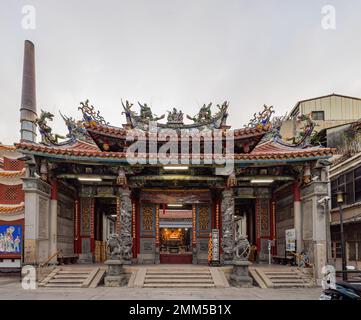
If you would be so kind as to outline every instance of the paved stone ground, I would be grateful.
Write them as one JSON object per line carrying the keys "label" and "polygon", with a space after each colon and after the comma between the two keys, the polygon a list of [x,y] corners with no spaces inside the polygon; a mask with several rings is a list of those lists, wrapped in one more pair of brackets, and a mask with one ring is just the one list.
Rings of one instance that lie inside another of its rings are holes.
{"label": "paved stone ground", "polygon": [[18,279],[11,277],[0,277],[0,300],[26,300],[30,299],[41,300],[105,300],[114,299],[125,300],[129,299],[136,300],[174,300],[172,299],[183,300],[201,299],[210,300],[218,299],[235,300],[317,300],[323,290],[319,287],[313,288],[274,289],[248,288],[200,289],[188,289],[176,288],[172,289],[138,288],[109,288],[101,286],[93,289],[89,288],[38,288],[34,290],[24,290],[21,285]]}

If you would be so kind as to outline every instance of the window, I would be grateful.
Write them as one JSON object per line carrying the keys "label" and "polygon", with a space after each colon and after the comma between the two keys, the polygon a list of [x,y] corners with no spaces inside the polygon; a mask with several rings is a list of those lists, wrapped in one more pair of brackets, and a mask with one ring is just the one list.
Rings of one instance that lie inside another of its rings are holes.
{"label": "window", "polygon": [[339,258],[341,258],[341,243],[337,241],[336,243],[336,241],[332,243],[332,256],[334,259]]}
{"label": "window", "polygon": [[354,241],[346,243],[348,244],[348,260],[351,261],[355,261],[356,259],[356,242]]}
{"label": "window", "polygon": [[351,204],[355,202],[354,191],[354,173],[353,171],[347,174],[346,175],[346,179],[345,190],[346,194],[345,201],[346,204]]}
{"label": "window", "polygon": [[[335,180],[331,182],[331,204],[332,208],[338,207],[337,206],[336,194],[338,186],[337,184],[337,180]],[[361,188],[361,185],[360,186]]]}
{"label": "window", "polygon": [[324,111],[313,111],[311,114],[312,119],[315,120],[325,120],[324,117]]}
{"label": "window", "polygon": [[331,204],[332,208],[338,207],[336,199],[336,194],[338,190],[345,192],[345,204],[348,205],[352,204],[356,202],[361,202],[361,167],[341,175],[331,181]]}

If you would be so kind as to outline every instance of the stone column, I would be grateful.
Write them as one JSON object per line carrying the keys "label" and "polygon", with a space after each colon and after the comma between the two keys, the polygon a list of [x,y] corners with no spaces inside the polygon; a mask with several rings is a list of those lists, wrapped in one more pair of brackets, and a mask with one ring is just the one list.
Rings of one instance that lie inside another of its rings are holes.
{"label": "stone column", "polygon": [[[58,197],[57,182],[58,181],[54,180],[51,185],[51,190],[50,211],[50,241],[49,256],[54,254],[57,250],[57,217]],[[56,262],[57,261],[57,257],[55,256],[52,261],[52,262]]]}
{"label": "stone column", "polygon": [[120,204],[120,218],[121,222],[120,229],[120,234],[121,244],[123,248],[123,254],[124,264],[131,264],[132,256],[132,213],[131,192],[128,188],[119,188]]}
{"label": "stone column", "polygon": [[232,189],[227,189],[222,192],[221,212],[222,216],[222,251],[221,260],[224,265],[231,265],[233,258],[234,236],[234,198]]}
{"label": "stone column", "polygon": [[303,220],[303,227],[302,234],[304,245],[304,250],[309,257],[312,264],[314,264],[314,277],[319,285],[321,283],[322,275],[322,267],[326,265],[327,261],[327,241],[331,241],[327,237],[326,222],[327,216],[323,207],[318,201],[328,195],[328,187],[327,182],[316,182],[314,181],[302,188],[301,193]]}
{"label": "stone column", "polygon": [[302,224],[301,203],[301,197],[299,184],[296,180],[293,185],[293,194],[294,214],[294,227],[296,231],[296,252],[300,253],[303,249],[302,232]]}
{"label": "stone column", "polygon": [[23,179],[23,188],[25,195],[25,221],[24,225],[25,229],[24,234],[24,264],[37,264],[41,263],[49,257],[49,225],[50,199],[51,189],[50,185],[38,178],[28,177]]}

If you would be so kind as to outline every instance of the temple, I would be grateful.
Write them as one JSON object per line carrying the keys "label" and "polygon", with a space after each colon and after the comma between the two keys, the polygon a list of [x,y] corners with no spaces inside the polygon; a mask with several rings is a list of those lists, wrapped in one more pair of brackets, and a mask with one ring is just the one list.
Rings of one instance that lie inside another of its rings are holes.
{"label": "temple", "polygon": [[[234,129],[227,125],[228,114],[237,111],[226,102],[216,105],[204,104],[196,115],[185,115],[175,107],[165,115],[155,115],[146,103],[140,103],[135,107],[129,100],[122,103],[115,115],[124,114],[124,124],[120,127],[111,126],[88,100],[80,103],[78,120],[60,113],[69,131],[63,135],[53,133],[51,128],[52,114],[36,108],[34,47],[32,43],[25,42],[23,93],[21,112],[21,140],[15,144],[17,152],[23,153],[26,164],[26,174],[22,181],[25,194],[25,224],[24,261],[29,264],[38,264],[60,250],[63,257],[76,257],[79,263],[103,262],[105,258],[105,242],[110,235],[116,232],[127,249],[122,253],[126,263],[176,263],[205,264],[209,262],[210,234],[219,232],[219,264],[224,265],[231,264],[236,231],[247,236],[254,249],[256,262],[268,262],[269,255],[284,257],[286,253],[286,230],[295,229],[295,246],[298,253],[304,252],[315,267],[315,279],[321,279],[321,269],[328,259],[329,223],[321,203],[328,194],[328,160],[332,155],[332,149],[312,146],[311,136],[314,128],[313,120],[304,116],[299,118],[303,128],[292,141],[284,141],[280,134],[281,119],[274,116],[273,108],[264,106],[246,126]],[[35,142],[39,131],[42,142]]]}

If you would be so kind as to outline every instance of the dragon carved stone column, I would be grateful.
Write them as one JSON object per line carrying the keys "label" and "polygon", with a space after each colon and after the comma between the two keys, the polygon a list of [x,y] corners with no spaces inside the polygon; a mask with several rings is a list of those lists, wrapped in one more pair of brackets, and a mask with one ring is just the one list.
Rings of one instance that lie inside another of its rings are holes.
{"label": "dragon carved stone column", "polygon": [[120,202],[120,218],[121,224],[120,229],[120,233],[119,238],[120,236],[122,256],[124,260],[124,264],[131,264],[132,254],[132,213],[131,192],[128,188],[119,188]]}
{"label": "dragon carved stone column", "polygon": [[224,265],[232,264],[233,257],[234,237],[234,198],[232,189],[227,189],[222,192],[221,212],[222,216],[222,256],[221,258]]}

